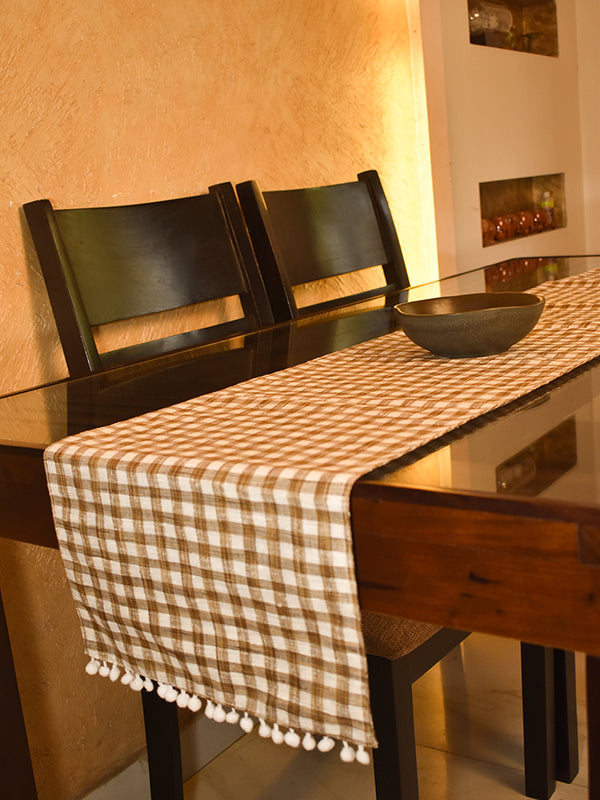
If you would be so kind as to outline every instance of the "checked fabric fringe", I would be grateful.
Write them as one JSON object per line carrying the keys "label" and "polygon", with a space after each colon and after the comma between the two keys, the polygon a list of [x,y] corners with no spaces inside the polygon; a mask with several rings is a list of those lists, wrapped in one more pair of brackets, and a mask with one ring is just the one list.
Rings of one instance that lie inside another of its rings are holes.
{"label": "checked fabric fringe", "polygon": [[244,731],[258,721],[260,734],[296,746],[325,750],[341,742],[343,759],[368,762],[368,749],[375,746],[352,546],[349,493],[359,476],[535,389],[600,355],[600,272],[592,271],[535,288],[547,301],[537,328],[505,354],[473,359],[437,359],[396,332],[292,368],[107,427],[81,433],[51,445],[45,452],[45,465],[59,545],[91,661],[88,670],[128,684],[134,690],[157,690],[165,699],[231,722],[238,720]]}
{"label": "checked fabric fringe", "polygon": [[[258,734],[262,738],[269,738],[276,744],[284,743],[293,748],[301,746],[308,751],[317,749],[321,752],[328,752],[335,747],[335,741],[326,735],[318,740],[310,733],[306,732],[302,737],[291,727],[284,733],[275,722],[272,727],[260,718]],[[101,663],[93,657],[86,666],[86,674],[107,677],[114,683],[121,677],[121,683],[135,691],[154,691],[154,683],[149,679],[125,670],[121,676],[121,671],[115,663],[110,668],[105,661]],[[227,711],[220,705],[207,700],[204,706],[204,713],[206,717],[218,723],[225,722],[232,724],[239,723],[240,728],[247,733],[251,732],[256,724],[253,718],[245,711],[242,716],[235,708]],[[186,708],[193,712],[202,711],[202,700],[196,695],[190,695],[184,690],[179,691],[168,684],[160,683],[156,689],[158,696],[167,702],[175,702],[179,708]],[[339,755],[342,761],[349,763],[355,760],[362,764],[370,764],[369,754],[361,744],[355,749],[344,741]]]}

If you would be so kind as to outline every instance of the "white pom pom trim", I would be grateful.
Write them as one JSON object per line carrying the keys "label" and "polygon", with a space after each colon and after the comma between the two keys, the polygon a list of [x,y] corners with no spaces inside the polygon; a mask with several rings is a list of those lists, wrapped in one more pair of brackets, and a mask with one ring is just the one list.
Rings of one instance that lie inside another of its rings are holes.
{"label": "white pom pom trim", "polygon": [[319,751],[324,753],[332,750],[335,745],[335,741],[331,738],[327,736],[325,736],[318,742],[317,747]]}
{"label": "white pom pom trim", "polygon": [[209,700],[207,700],[204,713],[207,718],[212,719],[214,715],[215,707],[213,703]]}
{"label": "white pom pom trim", "polygon": [[134,677],[133,673],[129,671],[125,671],[121,678],[121,683],[124,685],[129,685],[132,681]]}
{"label": "white pom pom trim", "polygon": [[188,709],[194,712],[198,712],[202,707],[202,702],[197,695],[192,695],[188,703]]}
{"label": "white pom pom trim", "polygon": [[244,712],[244,716],[240,720],[239,724],[243,731],[247,733],[253,730],[254,726],[254,722],[252,718],[248,714],[247,712]]}
{"label": "white pom pom trim", "polygon": [[87,663],[85,670],[88,675],[95,675],[99,672],[100,666],[100,662],[93,658]]}
{"label": "white pom pom trim", "polygon": [[354,749],[348,743],[344,741],[340,755],[341,760],[347,763],[351,763],[355,760],[356,754]]}
{"label": "white pom pom trim", "polygon": [[178,690],[174,687],[170,686],[167,690],[164,698],[167,702],[172,703],[176,702],[179,694]]}
{"label": "white pom pom trim", "polygon": [[310,751],[314,750],[317,746],[317,742],[312,734],[307,732],[304,736],[302,740],[302,746],[304,750]]}
{"label": "white pom pom trim", "polygon": [[188,707],[190,698],[189,694],[185,691],[181,691],[178,695],[176,701],[178,708],[184,708]]}
{"label": "white pom pom trim", "polygon": [[[276,744],[284,743],[293,748],[303,747],[307,752],[316,749],[323,753],[331,751],[336,745],[335,739],[324,735],[318,742],[311,732],[299,733],[293,728],[289,728],[286,732],[282,731],[277,723],[270,725],[260,717],[258,733],[261,738],[270,738]],[[152,680],[125,668],[122,674],[117,664],[91,657],[85,668],[86,674],[107,677],[113,682],[120,680],[123,685],[128,685],[133,691],[154,691],[155,685]],[[238,723],[244,732],[248,733],[254,729],[255,721],[245,710],[242,715],[235,707],[227,711],[221,704],[206,700],[204,711],[205,715],[216,722]],[[203,701],[195,694],[190,695],[185,689],[178,689],[166,683],[157,682],[156,690],[159,697],[168,702],[175,703],[181,708],[187,708],[194,712],[201,711]],[[353,746],[343,740],[340,755],[341,760],[347,763],[355,762],[366,765],[371,763],[370,753],[363,745]]]}
{"label": "white pom pom trim", "polygon": [[296,733],[294,729],[290,728],[285,734],[284,738],[284,742],[289,746],[293,748],[298,748],[301,741],[300,736]]}
{"label": "white pom pom trim", "polygon": [[272,726],[271,739],[275,744],[279,744],[283,743],[284,739],[284,734],[279,728],[278,724],[276,723]]}
{"label": "white pom pom trim", "polygon": [[136,675],[130,683],[129,686],[132,690],[137,691],[141,691],[144,686],[144,679],[140,675]]}

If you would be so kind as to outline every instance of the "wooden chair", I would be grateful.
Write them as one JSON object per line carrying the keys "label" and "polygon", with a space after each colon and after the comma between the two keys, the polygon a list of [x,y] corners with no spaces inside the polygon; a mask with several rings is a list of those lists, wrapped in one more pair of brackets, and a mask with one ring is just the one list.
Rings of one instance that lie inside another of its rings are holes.
{"label": "wooden chair", "polygon": [[[259,329],[273,323],[270,308],[233,187],[229,182],[211,187],[204,195],[135,205],[56,210],[47,199],[24,204],[24,210],[42,270],[70,374],[77,377],[108,367],[141,360],[162,353]],[[241,310],[240,317],[227,322],[105,352],[98,352],[92,328],[107,323],[180,308],[207,301],[237,296]]]}
{"label": "wooden chair", "polygon": [[468,632],[446,629],[425,623],[363,611],[362,622],[368,665],[371,707],[376,735],[380,746],[373,750],[374,774],[377,800],[418,800],[419,794],[412,692],[412,684],[455,648],[468,636]]}
{"label": "wooden chair", "polygon": [[[419,796],[412,694],[412,684],[464,640],[470,633],[442,628],[410,620],[363,612],[363,631],[367,653],[372,713],[379,746],[373,753],[374,771],[377,800],[417,800]],[[557,780],[570,783],[578,772],[578,755],[574,653],[523,643],[521,647],[525,783],[525,796],[546,800],[553,794]]]}
{"label": "wooden chair", "polygon": [[[255,180],[237,184],[236,189],[248,227],[276,321],[295,319],[379,296],[389,295],[410,285],[399,241],[389,207],[377,171],[371,170],[359,174],[357,181],[321,187],[262,192]],[[295,287],[318,280],[334,278],[371,267],[381,267],[381,282],[375,287],[341,294],[333,298],[299,307],[296,301]]]}

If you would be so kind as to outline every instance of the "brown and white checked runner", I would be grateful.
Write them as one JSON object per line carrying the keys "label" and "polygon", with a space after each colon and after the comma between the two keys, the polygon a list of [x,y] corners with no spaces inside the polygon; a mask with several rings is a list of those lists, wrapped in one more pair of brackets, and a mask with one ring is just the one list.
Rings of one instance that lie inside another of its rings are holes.
{"label": "brown and white checked runner", "polygon": [[475,359],[445,359],[432,356],[396,332],[301,365],[124,422],[72,436],[47,448],[45,462],[59,544],[91,661],[87,668],[140,689],[158,681],[160,695],[196,710],[203,704],[210,717],[239,722],[245,730],[260,719],[261,733],[296,746],[302,736],[304,747],[330,748],[336,739],[346,743],[342,757],[369,760],[363,748],[375,746],[353,559],[349,506],[351,486],[360,475],[536,388],[600,354],[600,270],[536,287],[546,299],[545,311],[533,332],[505,354]]}

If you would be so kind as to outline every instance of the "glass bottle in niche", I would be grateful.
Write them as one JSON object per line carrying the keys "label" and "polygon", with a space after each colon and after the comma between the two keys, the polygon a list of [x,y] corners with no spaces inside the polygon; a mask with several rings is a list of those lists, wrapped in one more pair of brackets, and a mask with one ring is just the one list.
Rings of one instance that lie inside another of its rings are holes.
{"label": "glass bottle in niche", "polygon": [[549,190],[545,190],[542,195],[542,198],[540,203],[540,207],[543,213],[544,229],[554,229],[556,226],[554,202],[553,196]]}

